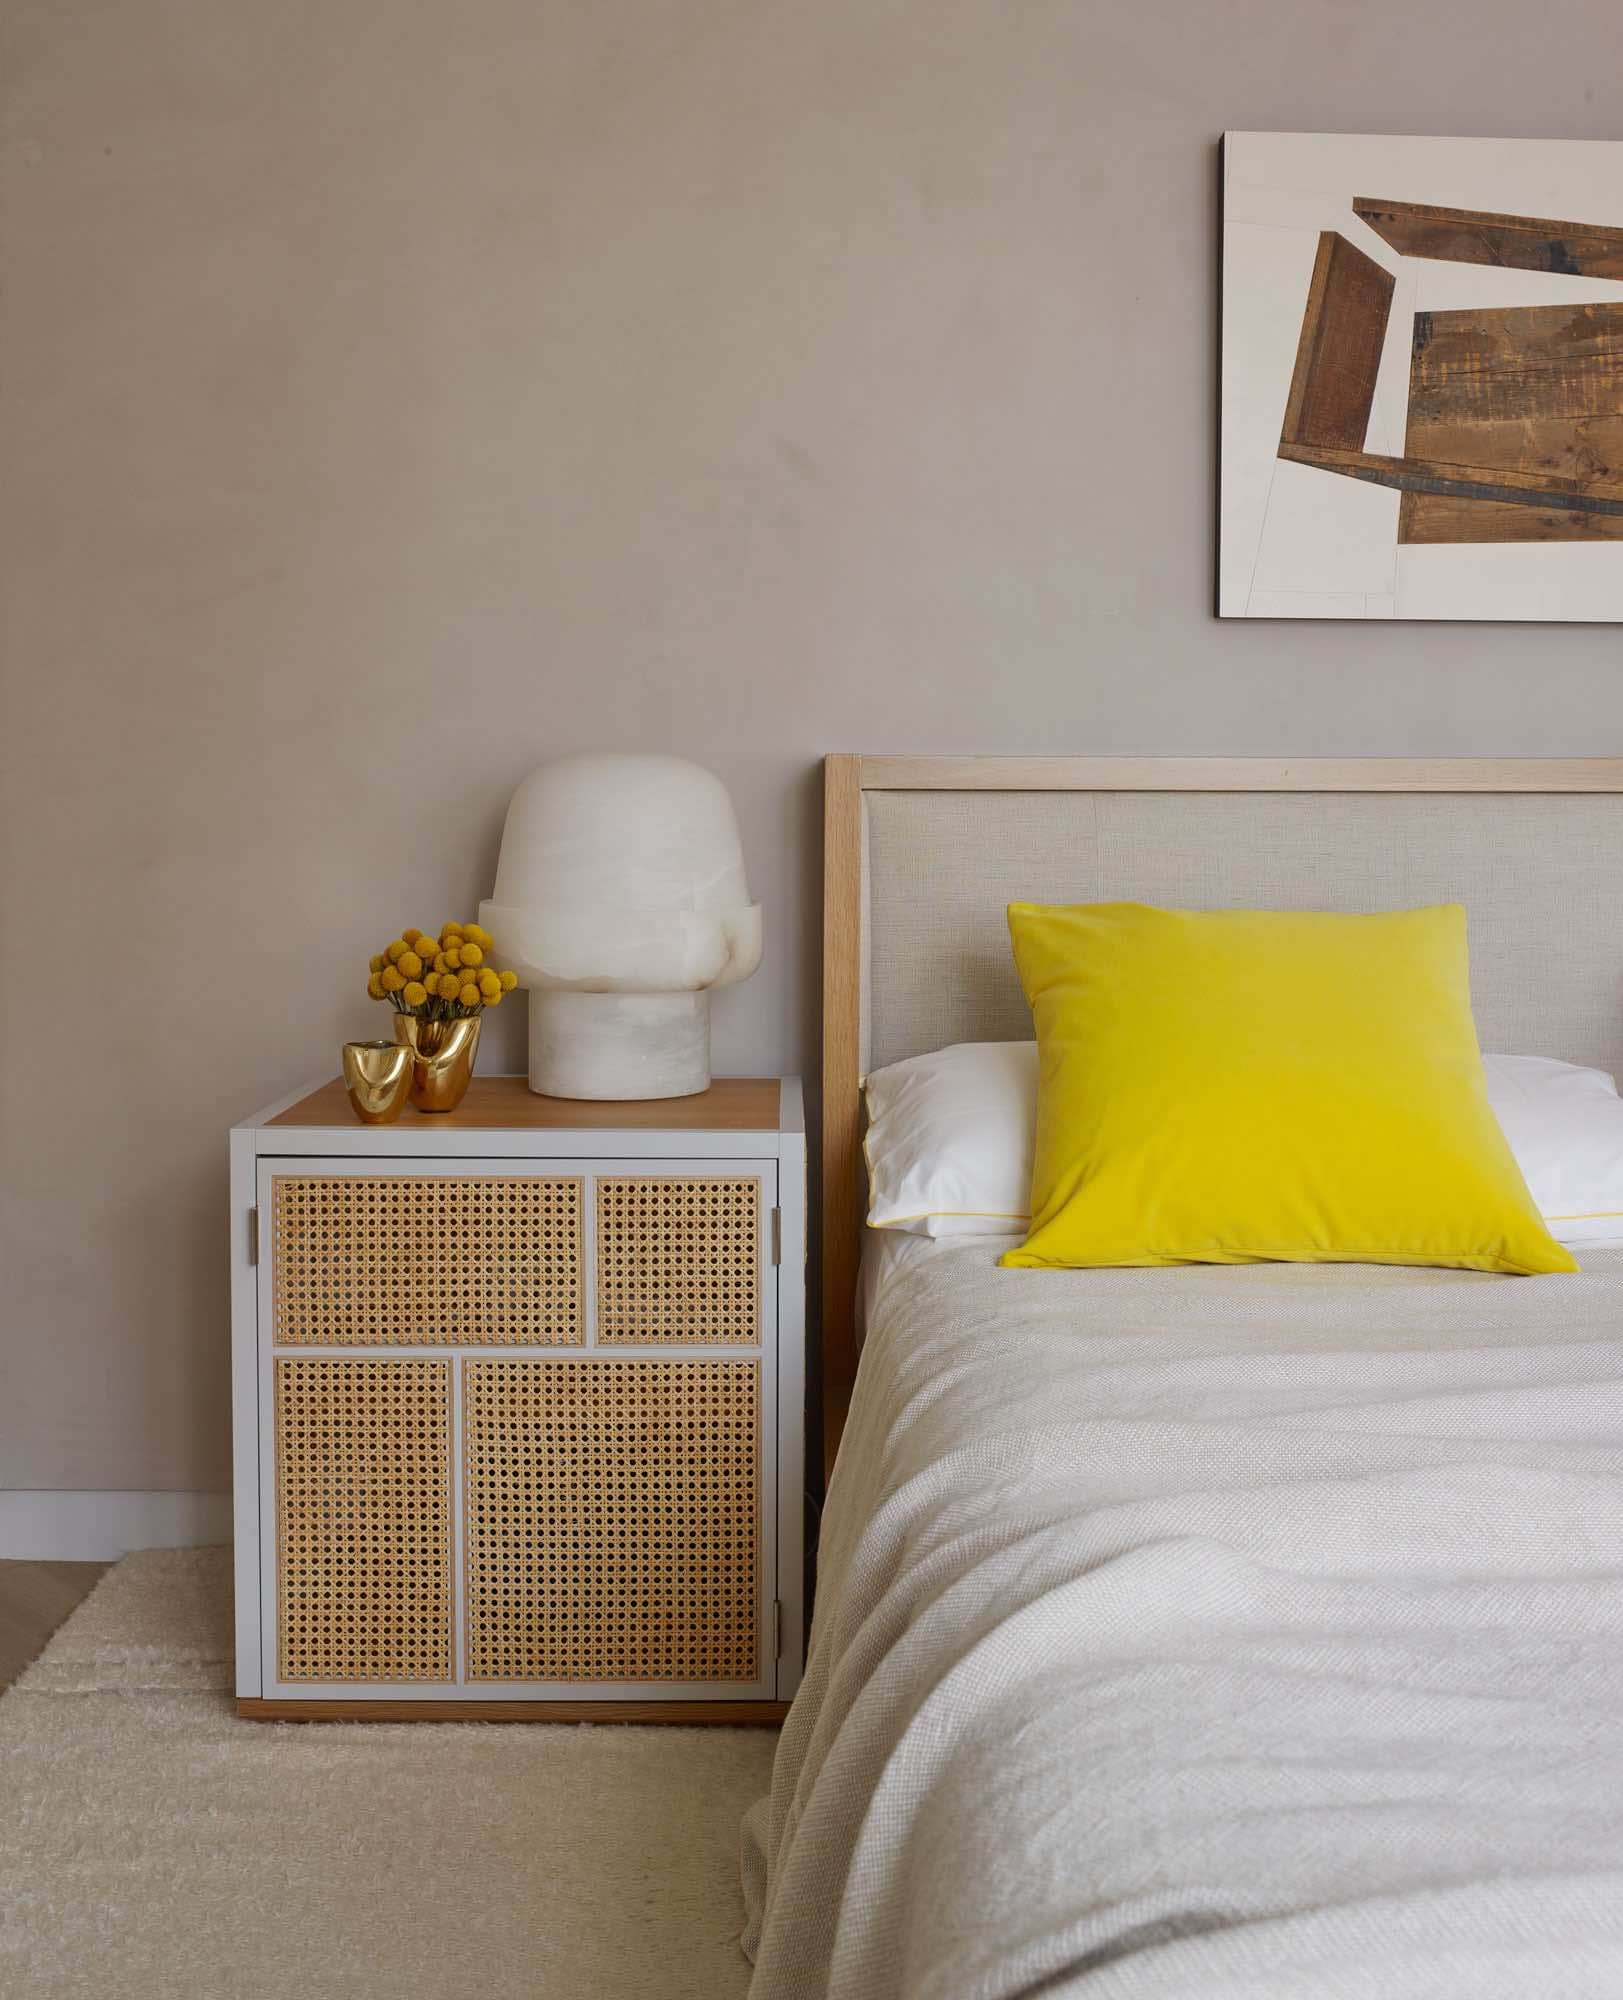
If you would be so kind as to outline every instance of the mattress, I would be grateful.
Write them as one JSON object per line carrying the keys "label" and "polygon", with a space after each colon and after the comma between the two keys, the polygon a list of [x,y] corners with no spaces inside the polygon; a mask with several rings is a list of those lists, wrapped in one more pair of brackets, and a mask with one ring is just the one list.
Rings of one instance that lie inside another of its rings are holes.
{"label": "mattress", "polygon": [[746,1940],[760,2000],[991,2000],[1013,1995],[1302,1999],[1306,1996],[1608,1996],[1623,1995],[1623,1251],[1587,1251],[1582,1274],[1515,1280],[1463,1272],[1287,1265],[1088,1272],[998,1271],[999,1240],[888,1239],[864,1268],[867,1344],[825,1515],[811,1660],[779,1745],[772,1790],[745,1822]]}

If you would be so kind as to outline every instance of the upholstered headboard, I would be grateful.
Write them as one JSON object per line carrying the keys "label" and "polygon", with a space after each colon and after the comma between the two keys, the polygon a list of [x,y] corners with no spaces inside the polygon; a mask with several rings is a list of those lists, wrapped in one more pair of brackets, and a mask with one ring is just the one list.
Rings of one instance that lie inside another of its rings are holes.
{"label": "upholstered headboard", "polygon": [[959,1040],[1024,1038],[1031,1027],[1008,947],[1007,902],[1133,900],[1175,906],[1373,910],[1459,900],[1469,911],[1474,1002],[1484,1047],[1623,1068],[1623,760],[1316,761],[1034,760],[840,756],[827,759],[825,790],[824,1072],[822,1085],[824,1389],[831,1431],[837,1432],[856,1363],[852,1316],[861,1217],[860,1078],[868,1069]]}

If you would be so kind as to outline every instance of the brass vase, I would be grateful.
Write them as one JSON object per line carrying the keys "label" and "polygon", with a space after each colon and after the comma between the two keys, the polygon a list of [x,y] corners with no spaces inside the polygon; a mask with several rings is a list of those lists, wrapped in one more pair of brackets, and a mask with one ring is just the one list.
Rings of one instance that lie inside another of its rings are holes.
{"label": "brass vase", "polygon": [[396,1041],[413,1052],[411,1099],[417,1110],[428,1113],[451,1112],[460,1104],[472,1079],[482,1019],[479,1015],[447,1020],[424,1019],[408,1013],[396,1013],[394,1023]]}
{"label": "brass vase", "polygon": [[347,1042],[342,1051],[344,1079],[352,1108],[360,1122],[373,1125],[393,1122],[402,1112],[410,1094],[414,1069],[413,1052],[395,1042]]}

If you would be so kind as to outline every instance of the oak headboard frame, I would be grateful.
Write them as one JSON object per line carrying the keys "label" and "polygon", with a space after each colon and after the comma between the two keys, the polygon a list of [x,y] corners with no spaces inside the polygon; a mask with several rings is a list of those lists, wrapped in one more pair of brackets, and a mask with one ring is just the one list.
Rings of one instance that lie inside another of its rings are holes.
{"label": "oak headboard frame", "polygon": [[855,1313],[863,1200],[860,1118],[865,979],[870,945],[865,926],[864,795],[888,792],[1118,793],[1623,794],[1623,759],[1385,759],[1021,758],[836,754],[825,759],[823,1031],[821,1091],[822,1369],[826,1459],[832,1467],[857,1366]]}

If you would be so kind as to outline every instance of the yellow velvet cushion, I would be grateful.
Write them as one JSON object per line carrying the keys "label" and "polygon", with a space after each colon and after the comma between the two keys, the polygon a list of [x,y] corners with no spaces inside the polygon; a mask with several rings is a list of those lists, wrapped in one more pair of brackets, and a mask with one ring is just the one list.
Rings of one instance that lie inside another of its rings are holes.
{"label": "yellow velvet cushion", "polygon": [[1575,1271],[1572,1256],[1548,1234],[1490,1107],[1470,1004],[1465,910],[1456,905],[1372,915],[1236,911],[1187,912],[1120,903],[1058,908],[1016,903],[1008,909],[1015,957],[1035,1021],[1040,1067],[1031,1228],[1024,1246],[1001,1259],[1010,1266],[1109,1266],[1274,1260],[1440,1265],[1503,1273]]}

